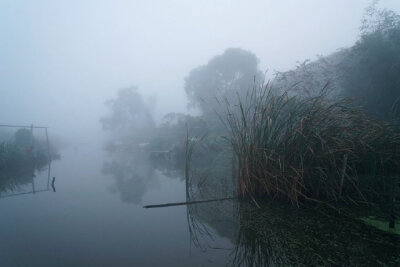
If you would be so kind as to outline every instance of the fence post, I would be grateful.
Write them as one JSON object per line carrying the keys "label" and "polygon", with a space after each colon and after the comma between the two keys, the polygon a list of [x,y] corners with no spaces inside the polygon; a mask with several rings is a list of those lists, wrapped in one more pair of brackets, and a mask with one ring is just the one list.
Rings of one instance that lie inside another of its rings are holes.
{"label": "fence post", "polygon": [[49,140],[48,135],[48,131],[46,126],[45,130],[46,138],[47,147],[48,157],[49,162],[51,160],[50,153]]}

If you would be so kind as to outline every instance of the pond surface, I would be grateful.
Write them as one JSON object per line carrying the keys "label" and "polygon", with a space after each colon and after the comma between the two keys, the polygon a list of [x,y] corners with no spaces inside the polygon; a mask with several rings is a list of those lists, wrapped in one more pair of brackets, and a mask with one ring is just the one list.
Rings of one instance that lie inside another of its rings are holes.
{"label": "pond surface", "polygon": [[[77,151],[63,151],[61,160],[52,162],[50,177],[55,177],[55,193],[48,185],[48,169],[38,172],[34,178],[35,194],[10,195],[15,193],[32,191],[32,184],[22,185],[16,192],[2,192],[0,200],[0,266],[230,266],[234,265],[247,266],[288,265],[385,265],[393,266],[400,262],[400,244],[398,238],[360,224],[354,227],[341,221],[330,218],[319,221],[296,210],[267,205],[260,212],[249,204],[229,201],[151,209],[144,209],[143,205],[187,201],[187,189],[181,173],[165,168],[161,171],[141,157],[128,157],[126,152],[106,157],[100,149],[88,148]],[[196,180],[197,185],[211,183],[211,187],[196,196],[201,199],[216,197],[215,190],[225,190],[220,196],[229,196],[233,191],[209,178]]]}
{"label": "pond surface", "polygon": [[[142,209],[145,204],[185,201],[185,189],[183,180],[179,177],[167,177],[157,170],[150,170],[147,176],[137,178],[127,170],[118,170],[127,173],[105,174],[105,160],[101,152],[88,150],[79,152],[69,151],[64,152],[61,160],[52,162],[50,175],[56,177],[55,185],[56,192],[49,191],[32,194],[14,196],[0,199],[0,252],[1,266],[201,266],[222,265],[229,257],[229,251],[222,249],[200,249],[191,244],[187,218],[187,206],[181,206],[159,209]],[[47,178],[46,170],[34,177],[36,190],[46,188]],[[232,248],[231,240],[214,233],[215,243],[222,248]],[[33,190],[30,183],[19,190],[24,192]],[[132,166],[140,168],[144,166]]]}

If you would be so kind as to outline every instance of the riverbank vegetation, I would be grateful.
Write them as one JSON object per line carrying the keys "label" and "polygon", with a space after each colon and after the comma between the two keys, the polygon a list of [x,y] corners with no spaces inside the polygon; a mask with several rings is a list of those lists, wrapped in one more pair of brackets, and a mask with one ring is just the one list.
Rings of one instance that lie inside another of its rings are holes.
{"label": "riverbank vegetation", "polygon": [[295,206],[308,202],[327,205],[336,209],[342,204],[358,209],[362,206],[368,207],[370,212],[380,215],[386,220],[394,221],[400,186],[400,120],[398,109],[400,94],[398,79],[400,75],[400,17],[390,10],[377,10],[373,5],[368,8],[364,18],[360,38],[353,47],[342,49],[332,54],[312,62],[305,61],[292,71],[278,73],[273,81],[266,85],[254,83],[253,88],[248,90],[246,95],[238,95],[237,100],[221,98],[227,108],[221,117],[229,131],[229,138],[238,164],[238,196],[249,197],[255,202],[261,197],[289,200]]}
{"label": "riverbank vegetation", "polygon": [[110,115],[102,118],[103,128],[111,131],[120,143],[110,141],[106,148],[110,152],[122,149],[136,151],[157,160],[175,161],[171,165],[190,176],[185,164],[185,145],[202,140],[195,150],[190,153],[191,160],[198,159],[203,169],[211,168],[222,157],[233,166],[229,168],[237,183],[237,195],[241,198],[251,198],[255,204],[262,198],[286,200],[296,206],[306,203],[322,204],[340,210],[340,204],[358,208],[365,206],[373,209],[387,218],[389,213],[394,214],[393,205],[399,180],[400,168],[399,80],[400,74],[400,16],[391,11],[377,9],[373,4],[366,11],[358,41],[351,47],[341,49],[327,56],[320,56],[316,61],[305,61],[292,70],[277,73],[271,82],[264,84],[256,55],[239,48],[229,48],[205,64],[192,70],[185,79],[184,88],[189,101],[188,107],[194,108],[199,115],[168,113],[159,124],[154,120],[152,109],[154,102],[145,100],[136,88],[121,89],[116,98],[107,102],[111,111]]}
{"label": "riverbank vegetation", "polygon": [[334,98],[329,100],[327,91],[322,91],[319,95],[311,97],[291,96],[286,92],[275,91],[268,85],[252,89],[244,99],[239,99],[239,105],[232,105],[227,101],[228,108],[225,121],[230,133],[230,140],[236,157],[239,170],[238,192],[241,197],[247,196],[258,197],[267,195],[273,198],[285,198],[298,206],[301,201],[307,200],[332,202],[342,200],[350,202],[365,202],[369,198],[383,197],[383,193],[388,192],[391,185],[390,181],[391,177],[399,174],[400,150],[400,126],[392,121],[380,121],[369,117],[359,108],[354,106],[349,99]]}
{"label": "riverbank vegetation", "polygon": [[224,106],[226,110],[218,113],[229,132],[225,133],[230,143],[236,160],[238,197],[250,197],[256,204],[260,197],[288,200],[294,205],[299,206],[304,203],[324,204],[339,211],[342,204],[355,208],[368,207],[369,211],[386,219],[395,217],[396,210],[395,203],[398,199],[400,166],[400,129],[398,108],[400,96],[398,77],[400,77],[400,17],[392,11],[376,9],[373,5],[368,8],[363,21],[360,38],[353,47],[342,49],[330,55],[311,62],[306,61],[291,71],[277,73],[275,79],[265,85],[254,79],[253,85],[243,89],[233,99],[231,94],[219,96],[218,111]]}

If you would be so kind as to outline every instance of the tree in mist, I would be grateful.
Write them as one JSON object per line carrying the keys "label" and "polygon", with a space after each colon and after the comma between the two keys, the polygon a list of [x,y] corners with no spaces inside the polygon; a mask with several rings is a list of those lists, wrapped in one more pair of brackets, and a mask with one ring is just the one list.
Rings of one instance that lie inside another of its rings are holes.
{"label": "tree in mist", "polygon": [[136,87],[132,87],[128,88],[125,88],[118,91],[117,97],[109,100],[105,103],[109,108],[110,112],[109,115],[101,118],[103,129],[112,132],[117,137],[123,140],[119,141],[127,141],[123,139],[125,138],[129,139],[129,142],[135,143],[147,141],[152,130],[154,129],[155,125],[151,110]]}
{"label": "tree in mist", "polygon": [[286,91],[288,91],[294,94],[306,96],[307,97],[319,95],[322,89],[327,87],[331,91],[333,96],[337,94],[340,86],[338,82],[339,76],[337,69],[338,65],[348,53],[348,49],[342,49],[327,56],[319,56],[317,60],[313,61],[307,60],[298,63],[295,69],[284,72],[277,72],[273,81],[274,87]]}
{"label": "tree in mist", "polygon": [[14,142],[18,147],[27,148],[32,146],[33,142],[33,136],[31,130],[23,128],[18,130],[17,130],[14,135]]}
{"label": "tree in mist", "polygon": [[334,96],[340,95],[352,98],[355,105],[362,106],[366,112],[377,118],[386,119],[395,117],[399,119],[400,79],[400,16],[392,11],[384,9],[378,10],[375,2],[366,9],[360,30],[360,37],[356,44],[349,48],[345,48],[311,62],[307,61],[301,63],[293,70],[277,73],[274,83],[276,87],[291,91],[302,95],[309,96],[317,95],[326,84],[332,91]]}
{"label": "tree in mist", "polygon": [[351,48],[350,52],[340,65],[341,77],[340,81],[345,95],[354,98],[358,104],[362,105],[369,113],[379,118],[388,118],[393,117],[392,108],[395,103],[400,97],[400,16],[389,10],[376,10],[373,5],[372,7],[367,8],[366,16],[363,20],[363,25],[361,28],[361,36],[358,42]]}
{"label": "tree in mist", "polygon": [[253,86],[255,78],[261,79],[262,75],[258,68],[258,59],[253,53],[239,48],[229,48],[221,55],[215,56],[205,65],[200,66],[192,70],[185,80],[185,91],[189,99],[189,107],[195,107],[200,108],[204,115],[214,112],[219,106],[216,98],[220,99],[225,98],[231,101],[236,99],[236,91],[240,94],[246,92],[249,87]]}
{"label": "tree in mist", "polygon": [[169,150],[173,152],[176,161],[180,162],[184,161],[185,145],[186,140],[188,132],[191,137],[199,137],[203,136],[211,130],[209,123],[201,116],[193,116],[185,114],[179,113],[167,113],[163,118],[159,126],[155,132],[153,138],[151,142],[151,148],[159,150]]}
{"label": "tree in mist", "polygon": [[373,33],[380,32],[384,32],[390,30],[399,26],[400,16],[392,10],[386,9],[379,9],[377,6],[380,0],[373,0],[370,5],[366,7],[361,23],[360,31],[362,36],[365,36]]}
{"label": "tree in mist", "polygon": [[[178,159],[184,152],[185,139],[188,133],[195,138],[204,136],[211,131],[216,135],[225,133],[226,129],[217,116],[216,112],[222,115],[226,108],[219,101],[229,100],[230,104],[236,103],[238,99],[238,95],[242,97],[247,93],[248,89],[254,85],[255,79],[261,79],[263,76],[258,67],[258,59],[253,53],[239,48],[229,48],[222,54],[214,57],[206,64],[193,69],[185,79],[185,83],[184,88],[189,100],[189,107],[194,108],[199,108],[202,113],[200,116],[194,116],[178,113],[170,113],[165,115],[161,124],[154,133],[154,139],[150,142],[153,149],[172,150]],[[207,141],[212,145],[214,136],[208,136]]]}

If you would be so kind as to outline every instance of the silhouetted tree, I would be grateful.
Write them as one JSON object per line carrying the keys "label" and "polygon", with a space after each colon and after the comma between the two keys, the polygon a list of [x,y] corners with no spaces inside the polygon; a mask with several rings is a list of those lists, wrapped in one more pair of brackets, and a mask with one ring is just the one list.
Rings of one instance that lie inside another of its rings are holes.
{"label": "silhouetted tree", "polygon": [[276,72],[273,83],[274,87],[282,90],[291,92],[291,93],[307,97],[319,95],[322,89],[326,89],[331,90],[332,95],[336,95],[339,91],[340,86],[338,82],[339,75],[337,68],[338,65],[348,53],[348,49],[342,49],[327,56],[319,56],[317,60],[313,61],[307,60],[298,63],[295,69],[284,72]]}
{"label": "silhouetted tree", "polygon": [[325,57],[320,57],[316,61],[300,63],[294,70],[278,73],[273,84],[286,90],[293,89],[292,91],[307,96],[318,94],[325,85],[329,86],[336,95],[340,94],[354,99],[354,104],[361,106],[371,115],[382,119],[395,118],[400,118],[400,20],[400,16],[392,11],[384,9],[377,9],[375,2],[367,8],[362,22],[360,38],[353,47],[342,49]]}
{"label": "silhouetted tree", "polygon": [[231,101],[236,99],[236,91],[240,94],[246,92],[249,87],[253,86],[255,77],[261,79],[262,74],[258,69],[258,59],[253,53],[239,48],[229,48],[221,55],[215,56],[205,65],[200,66],[192,70],[189,75],[185,80],[185,91],[189,99],[189,107],[196,107],[200,108],[204,116],[216,110],[218,111],[220,106],[215,98],[221,99],[226,98]]}
{"label": "silhouetted tree", "polygon": [[400,17],[392,11],[386,10],[375,10],[372,6],[367,9],[368,17],[363,19],[362,34],[360,40],[353,46],[347,56],[339,66],[341,73],[341,84],[345,95],[353,98],[369,112],[379,118],[389,118],[393,116],[392,109],[393,105],[400,96]]}
{"label": "silhouetted tree", "polygon": [[14,142],[18,147],[25,148],[32,146],[33,142],[33,136],[31,130],[23,128],[18,130],[17,130],[14,135]]}
{"label": "silhouetted tree", "polygon": [[121,138],[129,138],[129,141],[134,143],[146,141],[150,137],[149,135],[155,126],[154,120],[150,108],[145,102],[142,96],[138,91],[136,87],[132,87],[128,88],[120,89],[116,98],[105,101],[110,110],[110,114],[101,118],[100,120],[104,129],[109,131]]}

